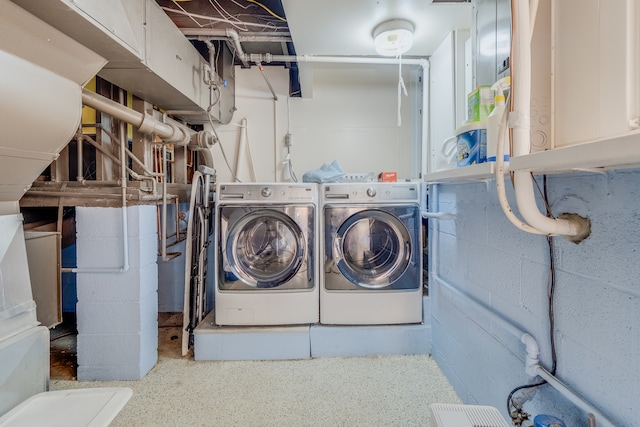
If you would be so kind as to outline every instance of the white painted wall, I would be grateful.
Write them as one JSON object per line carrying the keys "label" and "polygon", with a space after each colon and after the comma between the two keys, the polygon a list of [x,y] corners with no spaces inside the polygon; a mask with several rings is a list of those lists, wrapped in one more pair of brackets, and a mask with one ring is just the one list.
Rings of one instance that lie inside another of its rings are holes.
{"label": "white painted wall", "polygon": [[[291,154],[294,170],[300,181],[305,172],[337,159],[345,171],[350,173],[396,171],[399,179],[417,178],[420,170],[420,130],[418,124],[418,114],[422,98],[419,66],[403,66],[403,77],[409,96],[402,96],[402,125],[397,127],[398,66],[351,65],[341,64],[315,64],[313,72],[313,96],[308,98],[288,98],[289,77],[287,69],[267,66],[265,71],[278,97],[276,102],[257,66],[249,69],[236,68],[236,110],[231,124],[215,126],[230,165],[234,169],[240,138],[240,123],[243,118],[247,119],[248,140],[257,181],[283,181],[283,161],[286,155],[285,136],[288,129],[293,139]],[[231,181],[233,177],[224,161],[220,147],[216,145],[213,150],[218,182]],[[250,179],[248,160],[240,164],[239,178],[243,181]]]}

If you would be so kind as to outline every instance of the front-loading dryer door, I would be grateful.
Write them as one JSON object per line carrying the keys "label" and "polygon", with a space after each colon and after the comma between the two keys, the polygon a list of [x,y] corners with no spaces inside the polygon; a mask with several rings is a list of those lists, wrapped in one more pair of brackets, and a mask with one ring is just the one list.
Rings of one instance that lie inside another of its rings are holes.
{"label": "front-loading dryer door", "polygon": [[389,207],[377,209],[356,209],[345,207],[336,207],[325,210],[325,221],[330,221],[325,226],[325,243],[331,267],[325,273],[325,288],[329,290],[370,289],[414,289],[420,286],[416,276],[420,268],[417,254],[419,249],[418,220],[417,207]]}
{"label": "front-loading dryer door", "polygon": [[221,230],[219,251],[222,261],[219,283],[219,290],[294,289],[308,289],[313,287],[313,267],[309,260],[313,253],[311,243],[314,217],[312,208],[305,206],[292,206],[283,208],[259,207],[223,207],[220,211]]}

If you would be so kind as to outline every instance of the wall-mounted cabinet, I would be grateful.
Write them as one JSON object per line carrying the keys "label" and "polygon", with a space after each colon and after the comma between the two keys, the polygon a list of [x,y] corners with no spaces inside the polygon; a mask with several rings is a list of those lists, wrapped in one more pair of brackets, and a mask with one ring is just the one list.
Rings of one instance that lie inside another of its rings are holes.
{"label": "wall-mounted cabinet", "polygon": [[428,172],[452,169],[456,166],[452,153],[448,154],[451,150],[444,145],[455,132],[455,129],[464,123],[466,116],[466,93],[471,90],[466,84],[466,73],[465,42],[470,38],[469,30],[458,30],[450,32],[430,58],[429,79],[429,141],[427,167]]}
{"label": "wall-mounted cabinet", "polygon": [[640,0],[554,0],[553,5],[553,43],[554,111],[554,147],[563,147],[623,134],[638,128],[640,113]]}
{"label": "wall-mounted cabinet", "polygon": [[[532,45],[531,154],[511,158],[510,170],[526,170],[536,173],[555,173],[579,170],[596,170],[635,167],[640,167],[640,71],[640,0],[540,0]],[[478,39],[475,45],[475,84],[490,84],[486,55],[480,51],[483,31],[477,17],[496,14],[501,0],[484,0],[477,3],[475,35]],[[456,170],[445,172],[434,170],[425,177],[428,182],[454,181],[492,178],[493,166],[476,165],[463,172]]]}

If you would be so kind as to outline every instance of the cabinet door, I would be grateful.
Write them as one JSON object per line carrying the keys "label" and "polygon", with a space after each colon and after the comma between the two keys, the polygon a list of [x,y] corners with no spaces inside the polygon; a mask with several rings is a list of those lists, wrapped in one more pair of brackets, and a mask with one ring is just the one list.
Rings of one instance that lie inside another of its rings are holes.
{"label": "cabinet door", "polygon": [[638,68],[639,46],[638,33],[640,0],[553,0],[554,24],[554,62],[555,146],[560,147],[600,139],[627,132],[633,129],[632,120],[638,117],[638,103],[640,98]]}
{"label": "cabinet door", "polygon": [[61,238],[59,232],[39,232],[29,231],[24,233],[33,298],[36,303],[37,319],[41,324],[50,328],[62,323],[61,283],[60,262],[60,250]]}
{"label": "cabinet door", "polygon": [[456,167],[456,161],[450,161],[444,153],[451,151],[443,145],[450,146],[453,142],[447,140],[455,135],[455,129],[463,124],[466,119],[466,94],[470,91],[465,77],[466,65],[469,59],[466,55],[465,44],[469,37],[470,32],[466,30],[458,30],[450,32],[430,58],[429,89],[430,134],[429,143],[429,172],[435,172]]}

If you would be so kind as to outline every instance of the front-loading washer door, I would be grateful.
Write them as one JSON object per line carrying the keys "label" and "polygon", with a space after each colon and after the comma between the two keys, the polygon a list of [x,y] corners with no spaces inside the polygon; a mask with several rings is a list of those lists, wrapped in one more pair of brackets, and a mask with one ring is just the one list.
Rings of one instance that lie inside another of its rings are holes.
{"label": "front-loading washer door", "polygon": [[219,250],[222,260],[222,269],[219,285],[220,290],[247,290],[263,288],[272,289],[307,289],[313,287],[313,271],[308,259],[312,254],[311,242],[313,227],[313,214],[309,207],[297,206],[279,209],[275,208],[237,208],[225,207],[221,209],[222,232]]}
{"label": "front-loading washer door", "polygon": [[416,207],[389,207],[382,209],[364,209],[334,208],[324,212],[329,222],[325,227],[325,244],[328,245],[329,262],[332,266],[325,271],[325,288],[330,290],[367,289],[414,289],[420,285],[416,275],[420,268],[417,257],[419,240]]}

